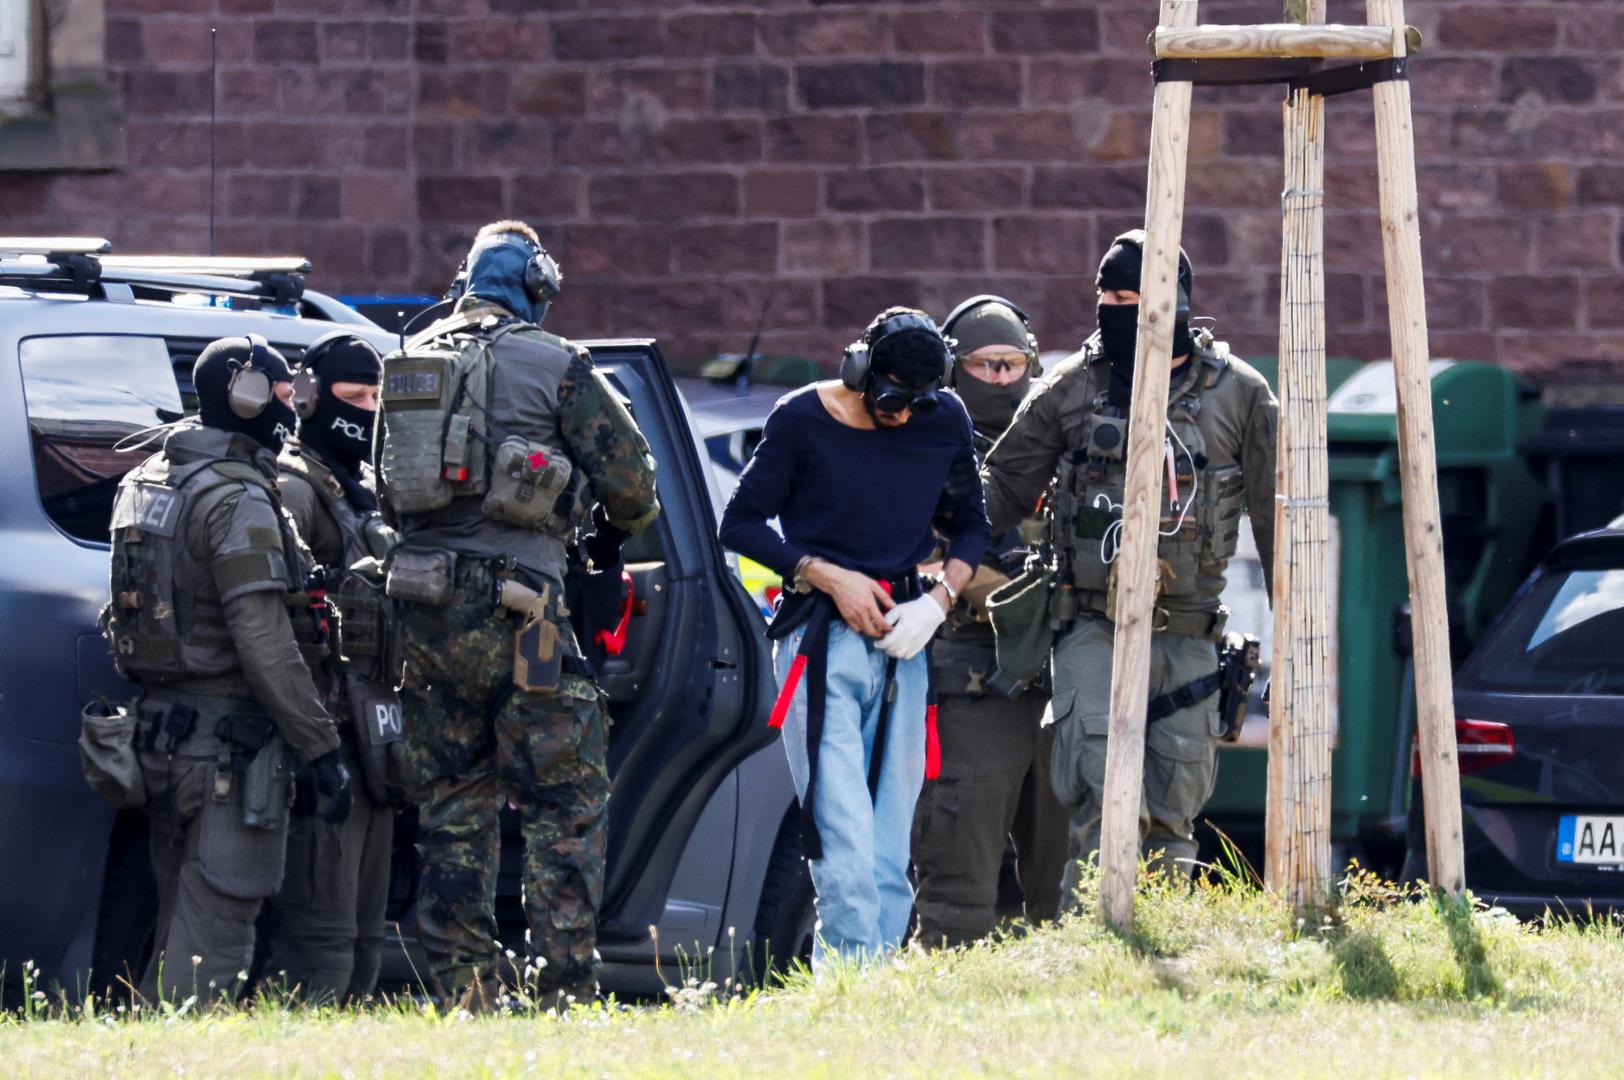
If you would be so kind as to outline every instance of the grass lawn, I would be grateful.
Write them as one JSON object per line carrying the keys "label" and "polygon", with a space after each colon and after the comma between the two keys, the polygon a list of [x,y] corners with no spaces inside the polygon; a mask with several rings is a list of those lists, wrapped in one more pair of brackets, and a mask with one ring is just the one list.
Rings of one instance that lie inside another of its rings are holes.
{"label": "grass lawn", "polygon": [[270,1005],[210,1016],[17,1016],[0,1023],[0,1059],[8,1076],[461,1077],[554,1075],[853,1077],[964,1075],[1249,1076],[1617,1075],[1624,1071],[1624,937],[1616,925],[1527,927],[1500,913],[1403,897],[1372,880],[1359,878],[1325,919],[1301,923],[1265,896],[1231,882],[1189,890],[1148,881],[1139,896],[1137,929],[1128,939],[1108,933],[1088,911],[1053,928],[957,953],[916,952],[873,968],[794,978],[777,990],[701,1004],[696,993],[677,1007],[578,1011],[569,1016],[441,1017],[406,1005],[352,1013],[286,1010]]}

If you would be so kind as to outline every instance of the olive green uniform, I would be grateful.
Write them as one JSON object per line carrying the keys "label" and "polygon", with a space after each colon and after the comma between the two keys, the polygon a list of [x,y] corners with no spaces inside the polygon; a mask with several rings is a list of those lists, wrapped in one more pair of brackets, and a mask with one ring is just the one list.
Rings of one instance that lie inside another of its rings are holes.
{"label": "olive green uniform", "polygon": [[[1126,438],[1095,435],[1121,416],[1106,400],[1110,368],[1095,338],[1037,382],[984,466],[988,511],[995,530],[1015,524],[1046,492],[1050,529],[1048,548],[1057,578],[1049,606],[1053,630],[1051,719],[1055,734],[1051,773],[1057,797],[1071,809],[1071,853],[1062,900],[1069,903],[1078,860],[1097,850],[1108,724],[1115,593],[1114,549],[1123,495]],[[1266,579],[1272,574],[1274,451],[1277,404],[1262,375],[1202,334],[1189,361],[1173,374],[1168,415],[1180,502],[1174,506],[1165,478],[1158,550],[1159,567],[1149,694],[1157,698],[1217,669],[1215,648],[1227,614],[1219,602],[1227,563],[1234,554],[1242,508],[1249,514]],[[1140,838],[1146,847],[1187,868],[1195,855],[1194,820],[1214,788],[1219,720],[1215,696],[1148,725]]]}
{"label": "olive green uniform", "polygon": [[[423,860],[416,925],[441,999],[477,1007],[491,1003],[500,983],[517,979],[527,960],[500,956],[494,905],[500,848],[498,814],[505,804],[517,808],[524,838],[524,900],[535,964],[535,989],[546,994],[589,999],[596,991],[596,928],[603,887],[609,787],[607,707],[586,666],[562,602],[566,527],[516,525],[489,515],[477,496],[467,496],[433,512],[399,515],[402,539],[391,568],[392,581],[401,557],[438,549],[456,556],[448,602],[400,604],[406,667],[402,701]],[[489,424],[499,437],[519,436],[570,462],[584,486],[576,488],[576,515],[596,500],[611,522],[629,532],[644,528],[658,513],[653,463],[643,436],[584,349],[532,327],[514,328],[511,314],[497,306],[465,297],[457,317],[493,336]],[[502,579],[514,579],[549,597],[546,612],[565,660],[556,687],[520,690],[514,683],[514,639],[522,617],[493,603],[493,588]],[[391,358],[385,361],[383,488],[387,498],[390,454],[408,449],[389,446]],[[519,941],[500,944],[518,952]]]}
{"label": "olive green uniform", "polygon": [[[282,763],[288,750],[304,764],[338,747],[338,736],[301,655],[318,648],[307,598],[301,595],[309,561],[276,495],[274,455],[246,436],[187,423],[170,434],[161,450],[122,479],[113,509],[112,597],[103,619],[119,670],[142,685],[136,735],[159,899],[156,948],[141,991],[177,1002],[192,996],[233,999],[247,977],[261,902],[279,888],[283,875],[287,824],[264,828],[244,825],[244,771],[261,756],[278,771],[272,797],[286,806],[288,770]],[[254,748],[242,736],[263,731],[264,743]]]}
{"label": "olive green uniform", "polygon": [[[377,656],[351,656],[349,666],[334,648],[327,669],[316,674],[340,729],[343,761],[352,778],[352,808],[342,824],[328,824],[315,811],[314,799],[306,794],[295,804],[289,830],[287,873],[281,890],[267,902],[262,924],[268,943],[259,979],[297,992],[308,1002],[357,1000],[373,992],[381,965],[392,851],[394,813],[366,781],[361,742],[341,669]],[[279,483],[284,504],[317,563],[328,571],[346,640],[357,640],[353,623],[378,617],[379,607],[344,606],[353,590],[335,588],[339,576],[368,555],[361,533],[363,518],[349,503],[334,475],[313,450],[290,443],[279,456]],[[368,641],[382,643],[382,626],[365,635]]]}
{"label": "olive green uniform", "polygon": [[[997,668],[993,634],[985,613],[986,595],[1005,582],[1026,553],[1017,536],[1007,536],[995,542],[931,646],[932,679],[938,702],[939,776],[923,786],[916,813],[912,838],[919,940],[931,946],[959,946],[985,936],[996,924],[1000,877],[1006,848],[1013,843],[1025,919],[1032,923],[1053,918],[1058,910],[1060,880],[1067,850],[1066,812],[1054,795],[1049,776],[1053,732],[1042,724],[1048,699],[1047,688],[1027,688],[1011,699],[987,685]],[[991,444],[978,435],[978,451]]]}

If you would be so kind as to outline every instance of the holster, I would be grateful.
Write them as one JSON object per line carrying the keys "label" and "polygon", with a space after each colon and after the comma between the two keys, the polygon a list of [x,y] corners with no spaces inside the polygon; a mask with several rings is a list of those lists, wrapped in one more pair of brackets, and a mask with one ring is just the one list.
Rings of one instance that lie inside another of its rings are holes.
{"label": "holster", "polygon": [[1255,635],[1236,632],[1225,633],[1220,649],[1219,664],[1220,684],[1219,688],[1220,740],[1232,743],[1239,739],[1246,715],[1250,693],[1260,666],[1260,641]]}

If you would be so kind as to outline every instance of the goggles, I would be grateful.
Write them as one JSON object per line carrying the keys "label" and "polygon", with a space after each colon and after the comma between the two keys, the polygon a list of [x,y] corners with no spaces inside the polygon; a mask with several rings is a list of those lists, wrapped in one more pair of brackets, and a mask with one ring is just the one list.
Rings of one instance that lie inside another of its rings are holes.
{"label": "goggles", "polygon": [[915,415],[925,415],[935,410],[939,403],[936,383],[923,388],[911,388],[894,381],[887,375],[874,375],[868,395],[876,411],[889,415],[895,415],[910,409]]}
{"label": "goggles", "polygon": [[966,358],[959,361],[962,368],[971,374],[985,378],[997,374],[1012,371],[1018,375],[1024,375],[1031,365],[1030,356],[1023,352],[1013,352],[992,358]]}

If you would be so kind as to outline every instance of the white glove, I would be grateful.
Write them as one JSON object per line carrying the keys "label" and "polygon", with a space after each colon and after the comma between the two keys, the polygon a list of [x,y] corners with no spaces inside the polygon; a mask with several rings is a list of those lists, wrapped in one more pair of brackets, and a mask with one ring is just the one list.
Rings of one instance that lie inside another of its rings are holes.
{"label": "white glove", "polygon": [[927,594],[892,608],[884,614],[885,620],[894,627],[892,631],[878,641],[877,648],[900,661],[910,659],[924,648],[946,618],[946,613],[938,601]]}

